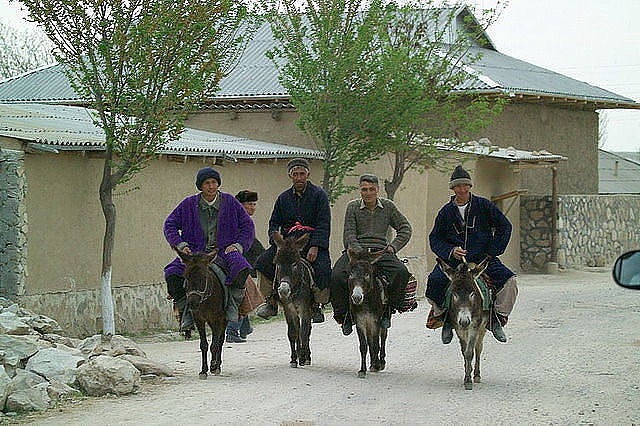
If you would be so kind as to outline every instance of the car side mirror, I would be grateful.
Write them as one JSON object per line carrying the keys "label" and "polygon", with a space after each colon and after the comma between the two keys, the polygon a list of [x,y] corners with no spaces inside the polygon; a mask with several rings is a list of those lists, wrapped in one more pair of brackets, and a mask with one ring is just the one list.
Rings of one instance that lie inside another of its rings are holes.
{"label": "car side mirror", "polygon": [[635,250],[622,254],[615,262],[613,268],[613,277],[615,282],[620,286],[631,289],[640,290],[640,250]]}

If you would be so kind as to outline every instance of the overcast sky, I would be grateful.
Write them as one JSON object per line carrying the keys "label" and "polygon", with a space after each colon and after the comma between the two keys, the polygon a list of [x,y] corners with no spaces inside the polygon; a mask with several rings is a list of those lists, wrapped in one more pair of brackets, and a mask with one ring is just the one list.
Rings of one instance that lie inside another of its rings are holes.
{"label": "overcast sky", "polygon": [[[600,87],[640,102],[640,0],[511,0],[499,19],[487,32],[499,51],[514,57]],[[606,135],[603,148],[613,151],[640,151],[640,110],[607,110]],[[4,21],[19,22],[20,16],[18,3],[0,0],[0,15]],[[495,6],[496,0],[474,0],[477,6],[486,8]]]}

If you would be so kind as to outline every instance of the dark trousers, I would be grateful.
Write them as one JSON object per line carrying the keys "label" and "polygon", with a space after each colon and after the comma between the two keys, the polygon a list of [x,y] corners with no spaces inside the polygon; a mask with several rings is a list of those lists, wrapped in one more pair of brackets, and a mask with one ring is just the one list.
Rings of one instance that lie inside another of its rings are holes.
{"label": "dark trousers", "polygon": [[[404,263],[399,260],[396,255],[389,253],[385,253],[375,264],[376,268],[384,273],[389,282],[389,287],[387,290],[389,308],[396,309],[402,303],[409,278],[409,272]],[[349,289],[348,285],[349,265],[349,257],[345,251],[335,264],[333,268],[331,279],[331,302],[336,320],[341,321],[349,309]]]}
{"label": "dark trousers", "polygon": [[167,285],[167,290],[168,294],[172,297],[174,301],[180,300],[186,296],[186,293],[184,287],[184,277],[177,275],[173,274],[165,277]]}
{"label": "dark trousers", "polygon": [[[311,264],[314,271],[314,275],[316,286],[320,289],[328,288],[331,277],[331,261],[328,249],[318,248],[318,254],[316,260]],[[275,266],[273,262],[277,249],[276,245],[271,245],[268,249],[259,256],[255,264],[255,269],[265,275],[269,280],[273,281],[275,273]],[[301,254],[304,258],[308,250],[308,246]]]}

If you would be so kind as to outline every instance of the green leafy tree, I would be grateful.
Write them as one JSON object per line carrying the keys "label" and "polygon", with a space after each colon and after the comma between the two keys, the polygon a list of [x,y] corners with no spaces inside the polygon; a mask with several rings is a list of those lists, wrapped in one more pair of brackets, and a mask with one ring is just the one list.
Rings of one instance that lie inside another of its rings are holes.
{"label": "green leafy tree", "polygon": [[17,28],[0,21],[0,79],[4,79],[18,75],[42,66],[51,64],[55,62],[53,54],[51,53],[53,46],[45,34],[36,29],[24,28]]}
{"label": "green leafy tree", "polygon": [[155,156],[155,152],[169,141],[177,139],[184,128],[184,119],[207,95],[216,91],[220,80],[236,62],[244,46],[244,34],[251,26],[245,25],[248,11],[241,0],[22,0],[32,20],[40,25],[55,45],[57,59],[64,67],[76,92],[90,102],[95,111],[94,120],[105,132],[105,156],[99,195],[106,226],[103,243],[101,281],[103,334],[115,334],[115,327],[111,287],[112,255],[116,225],[116,208],[113,198],[114,189],[134,176]]}
{"label": "green leafy tree", "polygon": [[359,164],[371,159],[378,147],[362,142],[368,138],[367,128],[370,122],[368,105],[372,102],[373,88],[371,84],[377,63],[371,59],[378,42],[376,36],[385,14],[381,1],[343,0],[307,0],[300,2],[289,0],[275,0],[267,3],[272,31],[279,45],[269,53],[280,72],[280,81],[287,90],[299,114],[298,126],[313,138],[317,146],[324,154],[324,175],[322,185],[332,202],[350,189],[344,185],[344,177]]}
{"label": "green leafy tree", "polygon": [[495,9],[482,12],[479,22],[462,1],[438,6],[431,0],[423,0],[401,6],[390,4],[387,24],[380,35],[380,51],[375,55],[380,64],[376,78],[377,96],[380,102],[375,110],[375,129],[371,129],[370,143],[379,146],[379,152],[389,153],[392,163],[393,175],[385,179],[384,186],[388,199],[393,199],[408,170],[423,171],[427,167],[447,168],[446,151],[463,147],[469,138],[483,130],[502,109],[505,101],[471,94],[459,89],[463,84],[476,78],[469,66],[481,58],[473,47],[481,47],[488,42],[484,37],[486,26],[495,19],[498,13]]}

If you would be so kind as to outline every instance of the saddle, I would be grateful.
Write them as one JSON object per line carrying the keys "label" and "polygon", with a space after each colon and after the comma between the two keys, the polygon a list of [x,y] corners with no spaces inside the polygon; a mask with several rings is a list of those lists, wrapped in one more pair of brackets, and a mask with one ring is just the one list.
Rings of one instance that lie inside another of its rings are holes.
{"label": "saddle", "polygon": [[[405,293],[401,305],[397,307],[398,313],[402,313],[415,310],[417,306],[416,294],[417,290],[417,279],[410,273],[408,282],[405,289]],[[383,304],[388,303],[387,290],[390,284],[388,278],[385,273],[377,269],[376,274],[376,279],[381,291],[381,299]]]}

